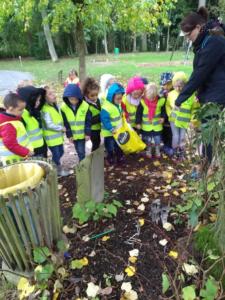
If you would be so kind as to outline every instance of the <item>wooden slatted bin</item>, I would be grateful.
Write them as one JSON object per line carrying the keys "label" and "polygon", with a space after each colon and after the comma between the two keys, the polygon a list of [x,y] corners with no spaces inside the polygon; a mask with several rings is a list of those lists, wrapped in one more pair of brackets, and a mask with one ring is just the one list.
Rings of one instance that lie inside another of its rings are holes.
{"label": "wooden slatted bin", "polygon": [[61,239],[61,222],[57,179],[57,175],[55,170],[52,165],[44,161],[35,161],[31,161],[21,162],[6,166],[0,167],[0,255],[5,265],[11,270],[15,270],[21,272],[25,271],[29,272],[32,268],[33,248],[40,246],[46,246],[51,249],[57,241]]}

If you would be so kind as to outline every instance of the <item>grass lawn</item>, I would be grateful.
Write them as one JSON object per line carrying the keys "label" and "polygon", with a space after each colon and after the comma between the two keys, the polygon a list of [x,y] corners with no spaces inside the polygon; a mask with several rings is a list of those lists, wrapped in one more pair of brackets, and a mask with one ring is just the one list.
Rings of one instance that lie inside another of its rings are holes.
{"label": "grass lawn", "polygon": [[[193,55],[191,54],[188,64],[184,65],[183,62],[185,54],[184,52],[175,52],[171,64],[170,61],[171,52],[162,52],[158,53],[154,52],[146,52],[144,53],[136,53],[120,54],[117,58],[113,55],[93,55],[87,56],[87,71],[88,75],[96,77],[98,79],[103,73],[111,73],[115,75],[120,79],[126,80],[133,75],[139,75],[144,76],[153,81],[158,82],[160,73],[164,71],[184,71],[190,74],[192,69],[192,59]],[[10,70],[30,72],[33,74],[38,83],[53,82],[57,83],[58,79],[58,73],[61,69],[63,72],[63,79],[67,76],[68,71],[73,68],[78,69],[78,61],[77,56],[73,58],[61,58],[59,62],[55,63],[51,62],[51,60],[42,60],[24,59],[21,66],[19,59],[7,60],[0,60],[0,70]]]}

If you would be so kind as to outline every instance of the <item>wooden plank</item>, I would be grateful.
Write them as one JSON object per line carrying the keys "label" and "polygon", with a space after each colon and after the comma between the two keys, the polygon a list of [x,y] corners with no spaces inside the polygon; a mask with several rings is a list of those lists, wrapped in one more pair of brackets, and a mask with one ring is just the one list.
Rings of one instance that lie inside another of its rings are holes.
{"label": "wooden plank", "polygon": [[17,266],[20,270],[24,270],[24,266],[21,260],[20,256],[16,247],[15,242],[12,235],[11,236],[11,231],[8,229],[11,227],[8,227],[4,217],[3,215],[3,211],[5,203],[4,199],[1,196],[0,199],[0,208],[2,212],[2,214],[0,214],[0,229],[4,238],[15,261],[17,265]]}
{"label": "wooden plank", "polygon": [[91,199],[97,202],[102,202],[104,199],[104,148],[102,144],[97,150],[92,153],[92,158],[90,168],[90,176],[91,194]]}
{"label": "wooden plank", "polygon": [[40,191],[40,199],[39,197],[40,205],[40,216],[41,220],[44,230],[45,241],[48,247],[51,248],[51,244],[49,234],[49,229],[48,222],[49,222],[47,218],[46,212],[46,208],[45,199],[48,197],[46,187],[46,183],[42,182],[40,186],[39,193]]}
{"label": "wooden plank", "polygon": [[12,209],[14,215],[19,231],[20,234],[24,244],[25,249],[26,247],[26,252],[31,258],[31,251],[30,242],[28,237],[27,232],[25,228],[21,214],[18,211],[17,204],[16,206],[16,201],[18,201],[18,200],[15,196],[13,199],[12,195],[9,195],[9,204]]}
{"label": "wooden plank", "polygon": [[16,229],[15,221],[12,216],[9,212],[9,209],[6,205],[1,208],[6,222],[7,227],[10,229],[11,238],[12,236],[14,243],[16,249],[17,249],[20,256],[27,270],[28,268],[29,270],[28,258],[27,260],[26,250],[20,237],[18,231],[17,227]]}
{"label": "wooden plank", "polygon": [[21,211],[22,216],[25,224],[27,233],[28,233],[30,242],[32,246],[32,248],[34,248],[38,246],[37,240],[34,232],[33,231],[32,225],[30,221],[30,216],[28,214],[27,207],[26,209],[26,204],[24,203],[24,199],[23,194],[19,191],[17,192],[18,196],[19,204]]}
{"label": "wooden plank", "polygon": [[92,153],[83,160],[75,167],[76,175],[77,196],[77,201],[82,205],[91,200],[91,187],[90,180],[91,182],[90,175],[90,167],[93,153],[92,155]]}
{"label": "wooden plank", "polygon": [[58,186],[58,180],[56,171],[54,168],[52,175],[53,173],[52,189],[53,199],[56,210],[55,211],[56,216],[55,225],[55,231],[56,235],[54,237],[54,241],[56,242],[62,238],[62,223],[60,211],[59,195]]}
{"label": "wooden plank", "polygon": [[36,231],[38,239],[38,242],[39,246],[44,246],[44,242],[42,230],[40,224],[40,217],[38,213],[40,208],[38,196],[36,192],[37,191],[33,191],[29,188],[27,192],[30,200],[30,208]]}

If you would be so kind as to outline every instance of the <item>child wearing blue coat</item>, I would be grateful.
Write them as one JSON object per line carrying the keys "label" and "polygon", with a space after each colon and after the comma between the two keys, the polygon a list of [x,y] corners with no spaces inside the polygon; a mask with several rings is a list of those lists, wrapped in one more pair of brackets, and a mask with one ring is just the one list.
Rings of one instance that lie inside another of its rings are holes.
{"label": "child wearing blue coat", "polygon": [[122,85],[118,83],[115,83],[110,86],[106,98],[106,100],[102,106],[102,109],[100,114],[102,126],[101,134],[104,138],[104,142],[107,153],[107,160],[109,164],[118,163],[122,162],[123,158],[123,153],[117,144],[113,136],[117,129],[122,123],[122,109],[121,105],[123,94],[124,96],[125,91]]}

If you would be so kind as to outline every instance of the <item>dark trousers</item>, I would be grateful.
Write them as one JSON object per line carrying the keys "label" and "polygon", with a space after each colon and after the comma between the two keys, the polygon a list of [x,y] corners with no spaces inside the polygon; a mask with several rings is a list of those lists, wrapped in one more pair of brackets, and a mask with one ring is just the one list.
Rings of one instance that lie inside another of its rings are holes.
{"label": "dark trousers", "polygon": [[47,145],[45,142],[44,145],[38,148],[35,148],[34,151],[34,157],[40,157],[47,158],[47,149],[48,151]]}
{"label": "dark trousers", "polygon": [[58,166],[60,166],[61,162],[60,164],[60,160],[64,153],[64,150],[63,145],[59,145],[50,147],[49,148],[52,154],[52,159],[54,163]]}
{"label": "dark trousers", "polygon": [[170,148],[172,148],[172,132],[169,122],[167,123],[165,123],[163,127],[162,135],[161,135],[164,146],[166,146]]}
{"label": "dark trousers", "polygon": [[111,163],[112,163],[116,160],[114,159],[120,160],[123,155],[123,153],[121,149],[119,147],[115,140],[111,135],[110,137],[106,137],[104,138],[104,142],[105,148],[107,152],[107,160]]}
{"label": "dark trousers", "polygon": [[94,130],[92,131],[91,132],[91,136],[92,148],[92,152],[99,148],[101,142],[100,131],[101,130]]}
{"label": "dark trousers", "polygon": [[79,160],[80,161],[84,159],[85,157],[85,139],[81,139],[79,140],[75,140],[74,143],[75,147]]}

